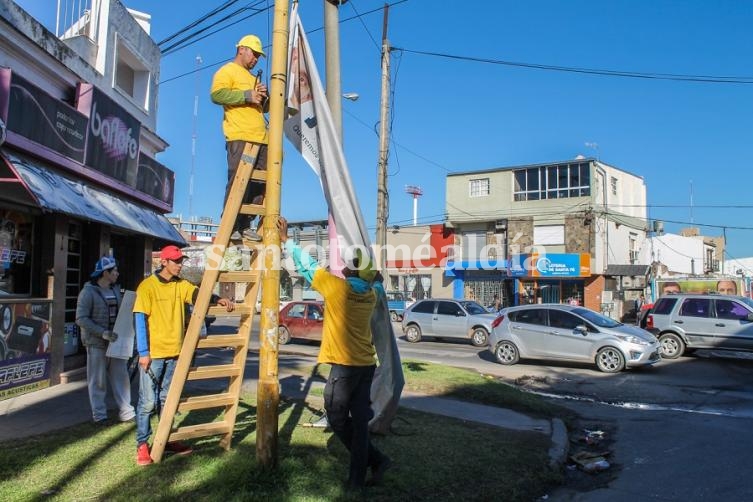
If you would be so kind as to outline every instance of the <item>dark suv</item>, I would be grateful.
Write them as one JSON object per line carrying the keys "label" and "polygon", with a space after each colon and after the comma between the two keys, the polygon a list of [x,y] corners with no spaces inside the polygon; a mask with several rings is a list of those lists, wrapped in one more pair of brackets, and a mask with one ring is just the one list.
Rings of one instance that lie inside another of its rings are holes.
{"label": "dark suv", "polygon": [[699,348],[738,350],[753,350],[753,300],[741,296],[706,294],[672,294],[659,298],[648,315],[646,329],[654,334],[660,341],[662,357],[672,359],[679,357],[687,350]]}

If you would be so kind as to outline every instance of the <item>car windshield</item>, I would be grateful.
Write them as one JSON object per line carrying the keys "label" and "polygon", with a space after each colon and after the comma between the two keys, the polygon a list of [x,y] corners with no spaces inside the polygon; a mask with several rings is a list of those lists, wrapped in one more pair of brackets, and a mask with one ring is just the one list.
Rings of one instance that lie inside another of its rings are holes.
{"label": "car windshield", "polygon": [[622,324],[610,318],[598,313],[588,309],[582,308],[575,308],[571,312],[580,316],[584,318],[597,326],[607,328],[613,328]]}
{"label": "car windshield", "polygon": [[481,305],[474,301],[464,301],[460,303],[466,311],[470,314],[480,314],[489,313],[489,311],[481,306]]}

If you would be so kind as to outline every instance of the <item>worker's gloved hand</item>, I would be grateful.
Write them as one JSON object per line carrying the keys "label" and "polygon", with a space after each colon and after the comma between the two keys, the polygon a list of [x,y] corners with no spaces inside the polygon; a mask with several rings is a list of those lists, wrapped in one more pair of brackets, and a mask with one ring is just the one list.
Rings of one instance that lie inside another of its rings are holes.
{"label": "worker's gloved hand", "polygon": [[110,342],[114,342],[118,339],[118,334],[110,330],[105,330],[102,334],[102,338],[107,341]]}

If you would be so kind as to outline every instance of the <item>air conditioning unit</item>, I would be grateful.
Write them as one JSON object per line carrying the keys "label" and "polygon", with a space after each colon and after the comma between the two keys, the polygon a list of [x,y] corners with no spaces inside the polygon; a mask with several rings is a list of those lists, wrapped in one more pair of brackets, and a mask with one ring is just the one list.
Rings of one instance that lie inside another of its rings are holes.
{"label": "air conditioning unit", "polygon": [[506,231],[507,229],[508,220],[506,219],[500,219],[502,220],[497,220],[495,223],[495,230],[500,231]]}

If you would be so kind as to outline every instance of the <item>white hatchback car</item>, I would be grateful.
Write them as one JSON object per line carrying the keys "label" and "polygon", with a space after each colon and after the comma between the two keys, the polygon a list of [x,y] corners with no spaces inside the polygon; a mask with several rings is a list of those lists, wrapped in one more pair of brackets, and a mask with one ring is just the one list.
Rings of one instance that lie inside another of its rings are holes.
{"label": "white hatchback car", "polygon": [[595,363],[599,371],[611,373],[622,371],[624,368],[652,364],[660,361],[660,345],[652,334],[636,326],[623,324],[584,307],[554,304],[540,304],[512,307],[501,310],[499,316],[492,324],[492,333],[489,339],[489,349],[499,363],[509,365],[517,363],[520,358],[565,360]]}

